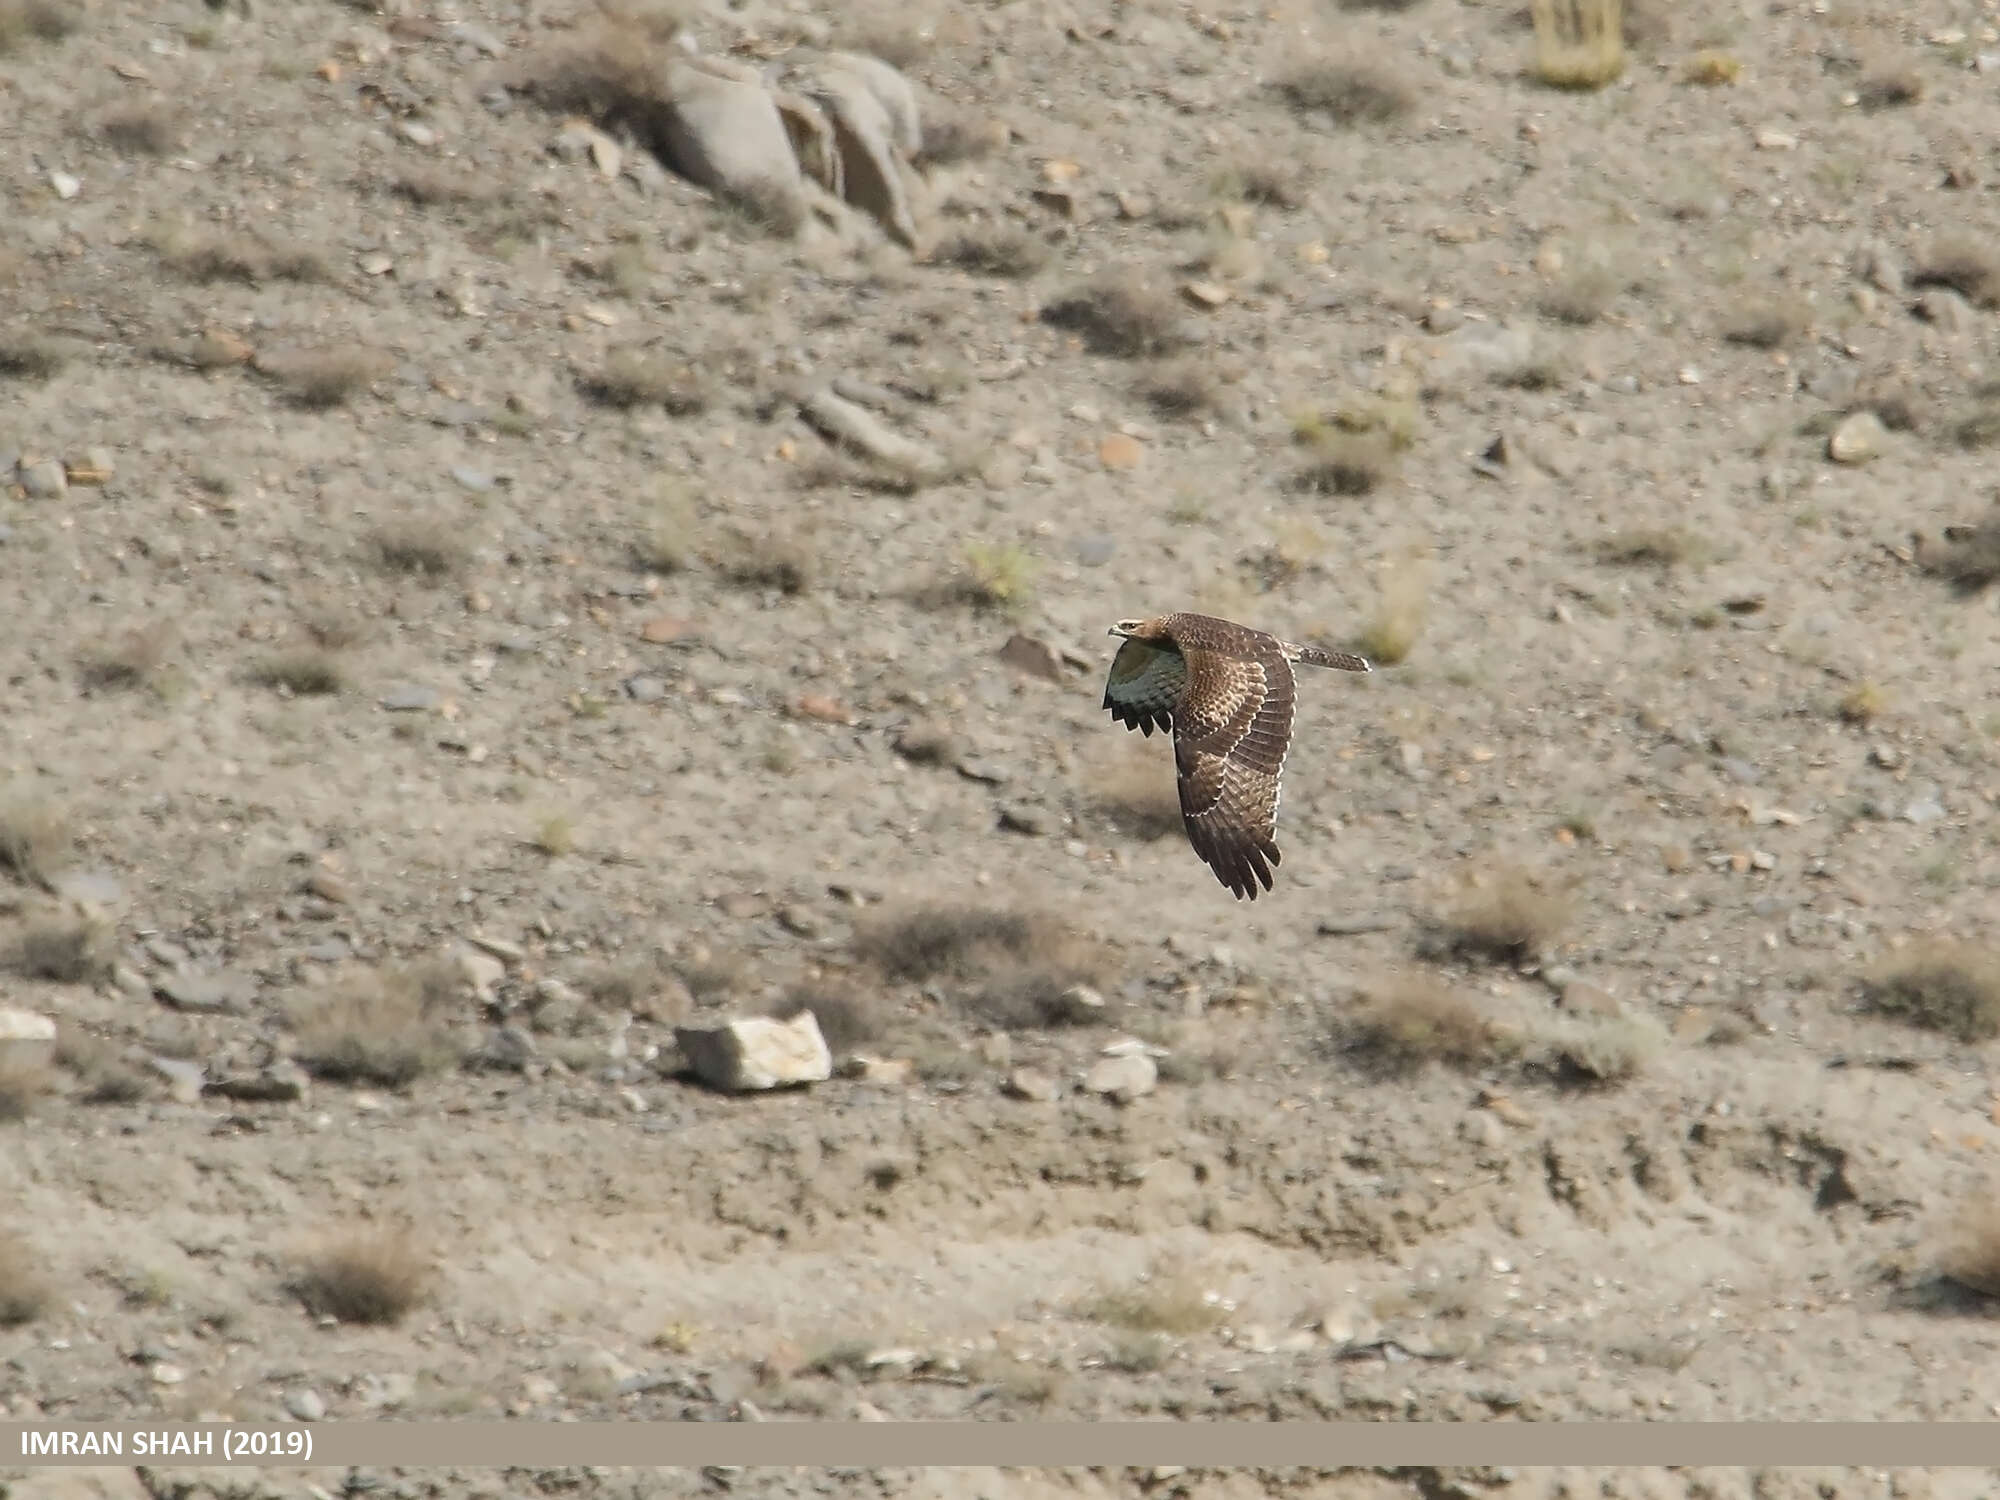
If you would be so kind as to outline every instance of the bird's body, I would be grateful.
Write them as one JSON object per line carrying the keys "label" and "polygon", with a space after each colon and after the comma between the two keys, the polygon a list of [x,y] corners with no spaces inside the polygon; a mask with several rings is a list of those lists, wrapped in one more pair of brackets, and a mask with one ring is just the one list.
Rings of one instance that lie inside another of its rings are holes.
{"label": "bird's body", "polygon": [[1359,656],[1283,641],[1268,633],[1209,615],[1178,612],[1150,619],[1121,621],[1108,632],[1124,639],[1108,673],[1103,706],[1120,722],[1149,736],[1156,728],[1173,733],[1179,798],[1186,832],[1196,853],[1240,900],[1272,888],[1272,870],[1281,860],[1275,837],[1276,816],[1295,713],[1294,662],[1350,671],[1370,672],[1370,664]]}

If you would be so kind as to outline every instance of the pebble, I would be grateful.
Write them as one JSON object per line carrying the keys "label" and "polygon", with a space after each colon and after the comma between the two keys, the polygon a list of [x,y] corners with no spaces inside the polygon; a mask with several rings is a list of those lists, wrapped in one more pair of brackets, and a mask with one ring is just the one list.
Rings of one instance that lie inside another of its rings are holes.
{"label": "pebble", "polygon": [[1061,654],[1050,642],[1016,632],[1003,644],[998,654],[1001,661],[1015,670],[1053,682],[1063,682],[1066,676]]}
{"label": "pebble", "polygon": [[285,1392],[282,1399],[285,1410],[296,1419],[303,1422],[317,1422],[326,1416],[326,1406],[322,1397],[311,1388],[293,1388]]}
{"label": "pebble", "polygon": [[67,200],[73,199],[81,192],[82,181],[72,174],[58,170],[49,172],[49,182],[60,199]]}
{"label": "pebble", "polygon": [[1082,566],[1095,568],[1107,564],[1115,554],[1116,546],[1115,538],[1105,534],[1097,533],[1078,538],[1073,547],[1073,554]]}
{"label": "pebble", "polygon": [[415,1390],[414,1377],[402,1372],[364,1373],[357,1378],[350,1389],[350,1394],[364,1407],[375,1410],[402,1405],[410,1400]]}
{"label": "pebble", "polygon": [[177,1365],[163,1362],[152,1364],[149,1376],[155,1384],[166,1386],[177,1385],[185,1381],[185,1372]]}
{"label": "pebble", "polygon": [[1878,456],[1887,435],[1885,427],[1873,411],[1863,410],[1852,413],[1840,422],[1828,439],[1827,452],[1831,460],[1844,465],[1857,465],[1865,463]]}
{"label": "pebble", "polygon": [[1904,820],[1916,825],[1921,826],[1944,819],[1945,815],[1937,787],[1933,786],[1924,789],[1906,805],[1900,816]]}
{"label": "pebble", "polygon": [[628,698],[637,703],[650,704],[663,701],[668,696],[668,685],[665,679],[652,675],[640,674],[625,679],[621,685]]}
{"label": "pebble", "polygon": [[450,471],[453,478],[466,489],[475,493],[483,493],[492,489],[496,482],[493,476],[481,470],[464,466],[455,466]]}
{"label": "pebble", "polygon": [[1023,804],[1010,804],[999,811],[999,825],[1004,829],[1030,836],[1045,836],[1052,831],[1053,821],[1050,815],[1042,809]]}
{"label": "pebble", "polygon": [[198,1102],[202,1095],[206,1074],[200,1064],[180,1059],[149,1055],[146,1059],[147,1066],[167,1082],[170,1096],[178,1103],[191,1104]]}
{"label": "pebble", "polygon": [[178,1009],[189,1012],[223,1014],[239,1013],[246,1008],[254,992],[253,983],[245,976],[225,971],[203,974],[182,970],[154,980],[154,991]]}
{"label": "pebble", "polygon": [[1088,1091],[1108,1096],[1114,1103],[1123,1105],[1153,1092],[1157,1085],[1158,1075],[1157,1065],[1151,1057],[1143,1053],[1105,1058],[1092,1066],[1084,1076],[1083,1085]]}
{"label": "pebble", "polygon": [[531,1037],[518,1027],[506,1026],[493,1029],[476,1052],[474,1060],[479,1066],[500,1071],[524,1072],[536,1055],[535,1045]]}

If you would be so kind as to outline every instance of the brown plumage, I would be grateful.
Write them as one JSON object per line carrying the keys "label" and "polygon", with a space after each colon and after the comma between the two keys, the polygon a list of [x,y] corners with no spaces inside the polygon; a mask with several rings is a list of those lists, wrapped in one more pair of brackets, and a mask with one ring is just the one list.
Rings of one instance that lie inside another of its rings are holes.
{"label": "brown plumage", "polygon": [[1156,728],[1173,732],[1180,805],[1190,844],[1223,884],[1242,900],[1272,888],[1272,869],[1281,862],[1274,828],[1295,712],[1294,661],[1359,673],[1373,670],[1363,657],[1283,641],[1265,632],[1211,616],[1178,612],[1150,619],[1119,621],[1108,633],[1124,640],[1109,669],[1103,705],[1120,722],[1149,736]]}

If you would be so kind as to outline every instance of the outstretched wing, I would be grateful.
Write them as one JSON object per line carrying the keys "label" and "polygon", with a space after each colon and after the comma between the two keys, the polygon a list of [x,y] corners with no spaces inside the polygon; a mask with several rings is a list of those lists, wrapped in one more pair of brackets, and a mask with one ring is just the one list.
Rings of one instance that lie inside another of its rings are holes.
{"label": "outstretched wing", "polygon": [[1264,890],[1272,889],[1272,869],[1281,862],[1274,834],[1282,771],[1288,751],[1295,710],[1295,682],[1289,663],[1275,650],[1240,656],[1196,649],[1186,652],[1187,685],[1178,709],[1175,745],[1180,803],[1188,835],[1195,852],[1239,899],[1255,899],[1260,882]]}
{"label": "outstretched wing", "polygon": [[1173,727],[1173,707],[1181,697],[1187,681],[1187,666],[1179,650],[1158,648],[1136,638],[1127,638],[1115,655],[1108,674],[1103,707],[1128,728],[1141,729],[1149,738],[1156,728],[1170,731]]}

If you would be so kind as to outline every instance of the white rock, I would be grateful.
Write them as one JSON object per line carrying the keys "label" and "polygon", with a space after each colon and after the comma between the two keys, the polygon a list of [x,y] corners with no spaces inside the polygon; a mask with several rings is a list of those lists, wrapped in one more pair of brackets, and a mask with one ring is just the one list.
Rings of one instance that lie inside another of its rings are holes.
{"label": "white rock", "polygon": [[1873,411],[1861,410],[1851,414],[1841,421],[1829,438],[1827,451],[1830,458],[1843,465],[1860,465],[1879,455],[1887,430]]}
{"label": "white rock", "polygon": [[677,1046],[696,1075],[711,1086],[731,1091],[756,1091],[826,1080],[832,1073],[832,1057],[811,1011],[803,1010],[787,1021],[765,1017],[741,1018],[712,1027],[676,1027]]}
{"label": "white rock", "polygon": [[1084,1086],[1088,1091],[1108,1096],[1116,1103],[1125,1104],[1152,1092],[1157,1085],[1158,1069],[1152,1058],[1141,1053],[1130,1055],[1106,1058],[1093,1066],[1084,1077]]}
{"label": "white rock", "polygon": [[667,67],[666,93],[672,104],[664,122],[667,148],[676,169],[701,186],[761,201],[767,197],[802,209],[802,178],[785,122],[756,70],[719,58],[700,56],[676,60]]}
{"label": "white rock", "polygon": [[0,1063],[28,1066],[45,1066],[53,1061],[57,1031],[56,1023],[50,1017],[31,1011],[0,1007]]}

